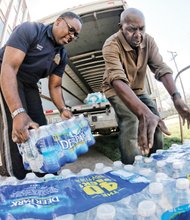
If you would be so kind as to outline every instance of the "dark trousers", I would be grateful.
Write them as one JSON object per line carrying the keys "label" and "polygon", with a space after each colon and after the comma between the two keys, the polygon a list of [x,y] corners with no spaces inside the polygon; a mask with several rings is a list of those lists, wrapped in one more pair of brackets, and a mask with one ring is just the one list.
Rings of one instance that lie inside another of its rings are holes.
{"label": "dark trousers", "polygon": [[[120,131],[119,136],[119,146],[121,154],[121,161],[125,164],[132,164],[134,161],[135,156],[141,154],[140,150],[139,149],[137,141],[138,129],[138,120],[137,118],[128,108],[121,100],[118,96],[114,96],[114,97],[109,98],[109,100],[115,111],[116,115],[116,117]],[[154,136],[154,142],[153,147],[150,151],[150,154],[154,152],[158,149],[162,149],[163,147],[163,139],[161,131],[157,128],[156,128]],[[159,115],[159,114],[156,108],[155,104],[148,95],[141,95],[137,97],[154,113],[154,114]]]}
{"label": "dark trousers", "polygon": [[[30,84],[21,82],[23,81],[18,80],[18,90],[21,101],[28,114],[34,122],[37,122],[40,126],[43,125],[47,124],[47,122],[45,116],[43,112],[42,104],[39,93],[38,88],[36,84]],[[19,179],[24,179],[26,174],[30,171],[25,170],[23,166],[22,159],[17,146],[12,140],[12,120],[10,112],[4,98],[3,99],[4,107],[7,119],[8,129],[8,133],[9,139],[8,137],[10,149],[11,162],[12,164],[12,169],[13,175]],[[5,142],[3,147],[7,147]]]}

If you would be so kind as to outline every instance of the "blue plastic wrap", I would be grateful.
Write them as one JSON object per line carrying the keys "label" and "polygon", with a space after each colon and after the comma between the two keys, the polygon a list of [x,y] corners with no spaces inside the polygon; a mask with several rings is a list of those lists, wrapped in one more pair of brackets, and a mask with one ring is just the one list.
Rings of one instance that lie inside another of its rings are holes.
{"label": "blue plastic wrap", "polygon": [[71,118],[71,119],[52,124],[46,126],[42,126],[36,130],[30,130],[30,139],[26,142],[22,144],[18,145],[19,151],[22,156],[24,166],[26,170],[31,170],[35,172],[48,173],[53,173],[58,171],[67,163],[71,163],[77,160],[78,156],[87,152],[88,151],[88,147],[94,144],[95,140],[93,136],[87,119],[83,115],[79,115],[81,116]]}

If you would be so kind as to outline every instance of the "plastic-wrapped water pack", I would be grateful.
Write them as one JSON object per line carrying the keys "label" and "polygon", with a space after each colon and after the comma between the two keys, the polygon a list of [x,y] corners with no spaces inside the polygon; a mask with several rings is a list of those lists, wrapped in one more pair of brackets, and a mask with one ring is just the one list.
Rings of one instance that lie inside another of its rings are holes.
{"label": "plastic-wrapped water pack", "polygon": [[37,130],[33,129],[29,131],[30,133],[30,137],[28,141],[19,145],[18,144],[19,151],[22,156],[24,166],[26,170],[31,170],[35,172],[46,173],[52,173],[56,172],[61,169],[64,164],[73,162],[77,160],[78,156],[87,152],[88,151],[88,147],[94,144],[95,140],[93,136],[87,119],[81,114],[68,120],[62,121],[61,122],[39,127]]}

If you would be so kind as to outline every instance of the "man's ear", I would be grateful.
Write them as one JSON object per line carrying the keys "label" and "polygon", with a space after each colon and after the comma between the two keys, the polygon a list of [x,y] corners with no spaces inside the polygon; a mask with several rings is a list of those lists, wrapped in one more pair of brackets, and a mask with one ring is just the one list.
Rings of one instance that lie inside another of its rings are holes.
{"label": "man's ear", "polygon": [[120,29],[122,28],[122,24],[120,23],[118,23],[119,30]]}
{"label": "man's ear", "polygon": [[56,26],[60,25],[59,24],[63,19],[60,17],[58,17],[56,21]]}

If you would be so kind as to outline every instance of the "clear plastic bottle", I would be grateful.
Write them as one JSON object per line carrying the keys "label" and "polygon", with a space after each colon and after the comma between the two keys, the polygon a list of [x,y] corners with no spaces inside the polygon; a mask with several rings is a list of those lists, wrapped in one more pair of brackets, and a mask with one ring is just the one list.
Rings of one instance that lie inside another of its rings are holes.
{"label": "clear plastic bottle", "polygon": [[161,161],[157,161],[156,164],[156,172],[160,172],[165,173],[166,171],[166,162],[163,160],[159,160]]}
{"label": "clear plastic bottle", "polygon": [[155,174],[155,182],[161,182],[163,184],[167,184],[170,179],[170,178],[167,174],[162,172],[159,172]]}
{"label": "clear plastic bottle", "polygon": [[41,179],[34,174],[36,173],[30,172],[32,173],[27,173],[25,179],[21,181],[23,183],[21,184],[32,183],[36,183],[41,182]]}
{"label": "clear plastic bottle", "polygon": [[[88,151],[88,146],[87,146],[83,135],[81,135],[82,132],[76,117],[72,117],[71,119],[67,120],[64,121],[68,131],[67,134],[67,140],[65,140],[65,143],[67,143],[68,148],[65,148],[65,152],[66,160],[67,163],[76,161],[78,157],[78,155],[83,154],[83,153]],[[80,141],[77,140],[81,139],[80,140]]]}
{"label": "clear plastic bottle", "polygon": [[141,175],[146,177],[149,181],[153,181],[155,177],[155,172],[154,172],[149,168],[143,168],[141,169],[140,169],[138,173]]}
{"label": "clear plastic bottle", "polygon": [[47,181],[52,180],[57,178],[58,177],[53,174],[46,174],[43,178],[44,181]]}
{"label": "clear plastic bottle", "polygon": [[3,185],[16,185],[20,183],[20,179],[19,181],[16,177],[13,176],[9,176],[11,177],[6,177],[3,182],[0,183],[1,187]]}
{"label": "clear plastic bottle", "polygon": [[86,210],[87,211],[80,212],[75,215],[75,220],[94,220],[96,216],[96,211],[97,207],[94,207],[94,208]]}
{"label": "clear plastic bottle", "polygon": [[155,182],[158,182],[163,184],[164,190],[164,194],[168,202],[168,207],[165,208],[170,209],[172,208],[172,197],[174,193],[175,190],[176,180],[168,176],[167,174],[163,173],[156,173],[155,178]]}
{"label": "clear plastic bottle", "polygon": [[175,159],[171,157],[170,157],[165,160],[166,164],[165,169],[166,167],[166,172],[169,177],[172,177],[173,170],[172,165],[173,167],[173,161],[174,163]]}
{"label": "clear plastic bottle", "polygon": [[181,145],[177,144],[173,143],[175,144],[172,144],[168,150],[172,150],[170,151],[175,150],[179,150],[181,147]]}
{"label": "clear plastic bottle", "polygon": [[[55,140],[55,136],[57,135],[53,135],[52,132],[56,133],[53,128],[53,124],[45,126],[40,126],[38,136],[36,140],[36,144],[35,145],[39,152],[41,157],[43,158],[43,162],[42,166],[41,163],[38,165],[40,169],[39,171],[34,170],[34,171],[39,172],[41,172],[41,170],[46,173],[53,173],[57,172],[60,168],[61,167],[58,160],[58,156],[56,150],[55,151],[57,143]],[[39,160],[34,160],[34,167],[37,162]]]}
{"label": "clear plastic bottle", "polygon": [[189,184],[189,180],[185,178],[180,178],[176,180],[176,188],[174,194],[173,192],[172,203],[173,208],[175,208],[183,205],[188,204],[190,203],[190,193]]}
{"label": "clear plastic bottle", "polygon": [[131,201],[132,196],[128,196],[118,201],[113,203],[115,208],[116,208],[116,219],[119,220],[123,220],[127,219],[132,220],[136,220],[136,209],[138,209],[130,204],[134,201]]}
{"label": "clear plastic bottle", "polygon": [[171,209],[172,208],[171,205],[168,200],[166,196],[166,193],[164,193],[164,187],[162,183],[157,182],[153,182],[149,184],[148,191],[149,195],[151,199],[152,200],[157,204],[156,213],[156,214],[159,218],[160,220],[161,215],[167,210]]}
{"label": "clear plastic bottle", "polygon": [[149,168],[154,171],[155,171],[155,162],[153,158],[151,157],[144,157],[144,168]]}
{"label": "clear plastic bottle", "polygon": [[159,220],[159,219],[156,215],[156,205],[153,201],[149,200],[143,200],[145,201],[141,201],[138,206],[138,218],[136,219],[141,220]]}
{"label": "clear plastic bottle", "polygon": [[94,173],[98,174],[102,174],[103,172],[104,167],[105,167],[104,163],[97,163],[95,164]]}
{"label": "clear plastic bottle", "polygon": [[123,168],[123,163],[122,162],[118,160],[119,161],[114,161],[113,164],[113,170],[118,170]]}
{"label": "clear plastic bottle", "polygon": [[161,154],[166,150],[162,149],[157,149],[156,152],[157,154]]}
{"label": "clear plastic bottle", "polygon": [[87,146],[90,146],[94,144],[95,143],[95,139],[91,131],[88,119],[83,116],[85,115],[81,114],[76,118],[76,120],[78,124],[81,129],[82,130],[83,130],[85,137],[85,139]]}
{"label": "clear plastic bottle", "polygon": [[172,178],[176,178],[183,177],[183,162],[181,161],[175,161],[172,166],[173,168]]}
{"label": "clear plastic bottle", "polygon": [[77,213],[75,217],[75,220],[116,220],[116,209],[113,205],[105,203],[102,204],[91,209],[87,210],[83,212]]}
{"label": "clear plastic bottle", "polygon": [[113,169],[111,166],[105,166],[103,169],[103,173],[106,173],[114,170]]}
{"label": "clear plastic bottle", "polygon": [[133,164],[136,170],[141,169],[144,165],[143,156],[142,155],[138,155],[136,156],[135,157],[134,164]]}
{"label": "clear plastic bottle", "polygon": [[87,168],[83,168],[78,174],[78,176],[87,176],[93,173],[92,170],[91,170]]}
{"label": "clear plastic bottle", "polygon": [[109,204],[102,204],[97,207],[95,220],[115,220],[116,218],[116,210],[114,206]]}
{"label": "clear plastic bottle", "polygon": [[128,164],[126,166],[125,164],[123,168],[125,168],[123,169],[129,172],[135,172],[135,168],[134,165]]}
{"label": "clear plastic bottle", "polygon": [[59,175],[60,177],[67,178],[72,177],[77,175],[75,174],[69,169],[62,169]]}

